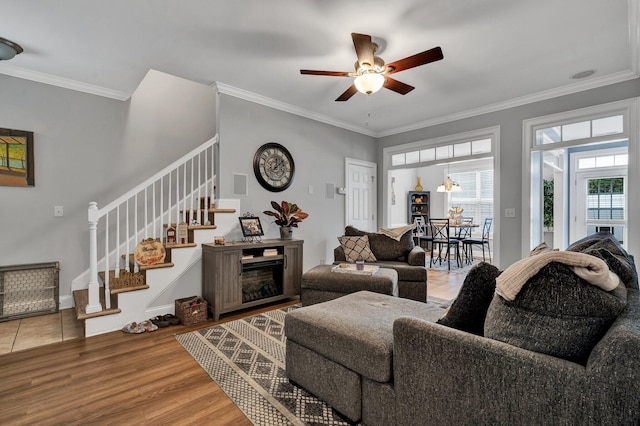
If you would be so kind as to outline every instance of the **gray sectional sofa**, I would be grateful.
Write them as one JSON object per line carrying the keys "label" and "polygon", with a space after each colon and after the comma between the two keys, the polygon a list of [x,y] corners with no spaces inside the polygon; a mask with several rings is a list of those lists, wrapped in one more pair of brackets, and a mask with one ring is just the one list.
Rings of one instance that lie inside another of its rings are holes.
{"label": "gray sectional sofa", "polygon": [[[371,251],[375,256],[376,262],[365,262],[383,268],[394,269],[398,275],[398,285],[399,297],[418,301],[425,302],[427,297],[427,270],[425,264],[426,255],[423,249],[414,243],[412,232],[406,232],[399,241],[380,233],[371,233],[359,230],[349,225],[345,229],[345,236],[368,236]],[[347,261],[343,247],[338,245],[334,250],[334,264],[342,263]]]}
{"label": "gray sectional sofa", "polygon": [[[352,422],[361,422],[369,426],[386,425],[640,425],[640,300],[637,271],[630,255],[615,253],[608,238],[598,235],[572,245],[571,249],[598,257],[621,279],[613,291],[596,289],[564,265],[552,261],[529,279],[517,297],[509,301],[494,293],[501,271],[487,264],[476,267],[469,273],[458,297],[447,311],[431,303],[422,303],[364,291],[293,311],[285,318],[286,352],[286,372],[291,380],[326,401]],[[580,345],[572,337],[585,336]]]}

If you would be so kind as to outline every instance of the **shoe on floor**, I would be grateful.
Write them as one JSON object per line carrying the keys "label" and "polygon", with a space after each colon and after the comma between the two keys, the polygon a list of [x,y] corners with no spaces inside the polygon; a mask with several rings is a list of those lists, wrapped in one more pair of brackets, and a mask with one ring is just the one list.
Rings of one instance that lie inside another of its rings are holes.
{"label": "shoe on floor", "polygon": [[161,328],[168,327],[171,323],[163,317],[165,316],[157,316],[155,317],[150,319],[151,323]]}
{"label": "shoe on floor", "polygon": [[150,321],[148,320],[146,320],[141,323],[145,330],[149,332],[156,331],[159,327]]}
{"label": "shoe on floor", "polygon": [[166,314],[161,317],[171,325],[176,325],[180,324],[180,319],[174,315],[172,314]]}
{"label": "shoe on floor", "polygon": [[145,332],[145,327],[142,323],[132,322],[132,323],[125,325],[121,330],[126,333],[137,334],[139,334]]}

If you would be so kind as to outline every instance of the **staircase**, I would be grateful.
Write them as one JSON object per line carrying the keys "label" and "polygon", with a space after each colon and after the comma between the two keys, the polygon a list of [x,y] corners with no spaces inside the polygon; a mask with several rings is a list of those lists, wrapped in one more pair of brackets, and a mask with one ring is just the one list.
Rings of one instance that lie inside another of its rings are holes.
{"label": "staircase", "polygon": [[[174,313],[174,306],[167,299],[201,294],[198,287],[176,286],[176,282],[195,264],[201,259],[201,243],[212,243],[215,235],[226,235],[237,223],[235,212],[239,210],[239,202],[235,200],[215,200],[215,168],[216,136],[100,210],[95,202],[90,203],[88,213],[90,241],[89,269],[72,282],[72,292],[78,319],[85,322],[85,337],[120,329],[129,322],[145,320],[161,314]],[[135,248],[143,240],[160,241],[166,254],[163,262],[141,267],[134,259]],[[167,241],[166,231],[169,227],[177,228],[180,223],[187,228],[187,241]]]}

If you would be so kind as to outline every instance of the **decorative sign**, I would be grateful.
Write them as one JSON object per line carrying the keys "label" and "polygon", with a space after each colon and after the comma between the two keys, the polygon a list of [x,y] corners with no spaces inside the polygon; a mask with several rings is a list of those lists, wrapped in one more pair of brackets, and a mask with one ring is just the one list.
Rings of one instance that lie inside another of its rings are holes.
{"label": "decorative sign", "polygon": [[164,262],[166,254],[164,246],[158,241],[151,238],[142,241],[135,249],[134,257],[137,264],[141,266],[148,266]]}
{"label": "decorative sign", "polygon": [[176,228],[171,225],[170,224],[166,231],[166,242],[168,245],[171,244],[175,244],[176,242]]}
{"label": "decorative sign", "polygon": [[178,224],[177,235],[177,242],[180,244],[186,244],[188,241],[188,227],[187,223],[183,222],[182,222]]}

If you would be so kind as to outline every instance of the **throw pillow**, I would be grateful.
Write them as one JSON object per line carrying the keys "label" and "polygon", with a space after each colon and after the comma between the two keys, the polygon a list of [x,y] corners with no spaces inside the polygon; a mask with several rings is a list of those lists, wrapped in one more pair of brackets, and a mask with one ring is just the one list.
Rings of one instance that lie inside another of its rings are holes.
{"label": "throw pillow", "polygon": [[518,347],[585,364],[592,349],[604,335],[613,322],[626,307],[626,288],[622,285],[609,292],[588,283],[576,275],[571,268],[561,263],[551,262],[526,282],[513,301],[508,301],[495,294],[487,312],[484,329],[485,337],[505,342]]}
{"label": "throw pillow", "polygon": [[437,321],[437,323],[471,333],[482,336],[484,331],[484,326],[487,310],[492,300],[495,291],[496,281],[496,277],[500,275],[501,271],[495,266],[485,262],[481,262],[469,270],[457,297],[447,311],[444,316]]}
{"label": "throw pillow", "polygon": [[364,235],[365,236],[347,236],[337,237],[344,251],[347,262],[355,263],[358,260],[362,260],[370,262],[374,262],[377,260],[371,251],[368,236]]}

